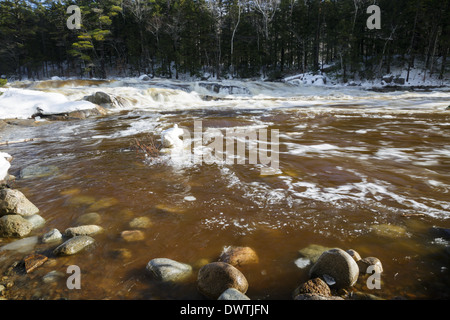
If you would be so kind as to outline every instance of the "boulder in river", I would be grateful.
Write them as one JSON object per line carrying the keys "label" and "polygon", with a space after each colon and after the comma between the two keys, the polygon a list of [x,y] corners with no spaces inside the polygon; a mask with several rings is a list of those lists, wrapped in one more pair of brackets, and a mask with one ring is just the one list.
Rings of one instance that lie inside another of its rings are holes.
{"label": "boulder in river", "polygon": [[23,193],[15,189],[5,188],[0,190],[0,216],[7,215],[15,215],[30,216],[39,213],[39,209],[31,202],[27,199]]}
{"label": "boulder in river", "polygon": [[122,108],[128,106],[129,103],[124,99],[119,96],[115,96],[101,91],[98,91],[91,95],[85,97],[82,99],[90,102],[103,108],[109,109],[114,108]]}
{"label": "boulder in river", "polygon": [[343,288],[353,286],[358,278],[359,272],[359,268],[356,262],[348,253],[339,248],[335,248],[330,250],[323,252],[317,261],[310,270],[310,277],[314,278],[317,277],[321,277],[329,284],[330,276],[334,284],[332,285],[336,288]]}
{"label": "boulder in river", "polygon": [[27,220],[19,215],[6,215],[0,218],[0,236],[5,237],[17,237],[21,238],[27,235],[32,231],[33,227],[32,223]]}
{"label": "boulder in river", "polygon": [[152,273],[155,278],[161,281],[166,282],[174,282],[181,281],[185,279],[191,275],[192,271],[192,267],[188,264],[182,263],[166,258],[156,258],[149,261],[146,267],[147,270]]}
{"label": "boulder in river", "polygon": [[212,262],[201,268],[198,273],[197,286],[199,292],[208,298],[216,300],[223,292],[229,288],[233,288],[245,294],[248,289],[248,282],[244,275],[238,269],[227,263],[221,262]]}
{"label": "boulder in river", "polygon": [[95,241],[92,237],[88,236],[76,236],[72,238],[71,238],[63,243],[52,252],[56,255],[71,255],[75,254],[92,245]]}

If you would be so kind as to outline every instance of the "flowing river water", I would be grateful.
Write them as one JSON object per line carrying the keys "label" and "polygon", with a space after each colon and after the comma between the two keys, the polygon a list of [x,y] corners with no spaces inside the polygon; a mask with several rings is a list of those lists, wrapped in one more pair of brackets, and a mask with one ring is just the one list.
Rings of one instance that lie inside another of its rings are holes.
{"label": "flowing river water", "polygon": [[[293,290],[308,278],[309,267],[297,263],[300,249],[313,245],[356,250],[363,257],[374,256],[382,261],[381,288],[371,290],[360,280],[354,289],[388,299],[400,296],[409,299],[448,299],[450,295],[449,240],[432,230],[450,227],[450,111],[445,110],[450,100],[449,88],[413,90],[399,89],[384,92],[357,87],[333,87],[297,86],[281,83],[239,81],[217,85],[199,82],[118,80],[105,82],[85,81],[52,81],[20,83],[15,87],[61,93],[73,100],[101,91],[121,98],[122,102],[106,116],[66,121],[45,121],[33,126],[9,126],[0,132],[2,141],[28,139],[33,141],[3,146],[2,150],[14,156],[10,172],[18,177],[13,185],[38,206],[47,223],[33,234],[40,235],[54,228],[61,230],[78,225],[80,216],[92,212],[98,212],[104,232],[95,236],[96,246],[72,256],[52,257],[53,246],[38,243],[30,251],[48,254],[51,259],[31,274],[18,277],[10,290],[12,299],[203,299],[196,289],[196,271],[206,261],[215,261],[226,246],[249,246],[257,252],[260,262],[242,268],[250,285],[247,294],[251,299],[292,299]],[[203,130],[214,128],[224,132],[228,128],[279,129],[279,173],[272,175],[262,175],[258,164],[196,163],[170,160],[163,156],[159,161],[145,159],[131,148],[133,141],[151,134],[158,140],[161,132],[176,124],[194,133],[194,121],[201,121]],[[150,259],[162,257],[191,264],[194,268],[193,276],[183,283],[167,285],[155,281],[144,268]],[[129,222],[136,217],[148,217],[152,225],[142,229],[144,240],[125,242],[120,232],[131,229]],[[66,286],[68,265],[79,265],[82,277],[81,290],[69,290]],[[0,257],[3,270],[30,252],[2,251]],[[61,273],[58,281],[47,283],[42,280],[44,275],[54,270]],[[25,169],[35,166],[47,169],[43,174],[20,175]],[[1,239],[0,247],[13,239]]]}

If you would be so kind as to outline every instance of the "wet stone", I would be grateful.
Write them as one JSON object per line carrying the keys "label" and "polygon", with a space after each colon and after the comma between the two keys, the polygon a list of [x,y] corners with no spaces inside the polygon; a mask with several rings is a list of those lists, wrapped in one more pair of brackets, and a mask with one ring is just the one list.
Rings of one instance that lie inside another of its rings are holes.
{"label": "wet stone", "polygon": [[59,246],[53,251],[55,255],[72,255],[77,253],[88,247],[93,244],[95,240],[89,236],[76,236],[68,240]]}
{"label": "wet stone", "polygon": [[47,243],[61,241],[62,239],[62,235],[58,229],[53,229],[43,235],[41,239],[42,244],[43,243]]}
{"label": "wet stone", "polygon": [[52,165],[47,166],[35,165],[29,165],[31,166],[26,167],[20,171],[20,177],[23,179],[42,178],[54,175],[58,173],[60,169],[56,166]]}
{"label": "wet stone", "polygon": [[126,230],[121,233],[121,238],[128,242],[142,241],[145,237],[143,232],[139,230]]}
{"label": "wet stone", "polygon": [[23,253],[29,252],[33,250],[36,245],[38,241],[38,236],[33,236],[11,242],[1,247],[0,248],[0,252],[5,251],[3,250],[15,251]]}
{"label": "wet stone", "polygon": [[377,235],[382,237],[394,239],[404,237],[408,236],[407,235],[406,229],[400,226],[393,225],[389,224],[381,224],[377,225],[372,225],[371,227],[371,231]]}
{"label": "wet stone", "polygon": [[220,256],[219,261],[227,263],[233,266],[238,267],[245,265],[258,263],[259,261],[258,255],[256,253],[252,248],[248,247],[226,247]]}
{"label": "wet stone", "polygon": [[38,229],[44,226],[46,222],[46,220],[41,216],[37,214],[29,216],[27,216],[23,217],[27,220],[32,224],[32,228],[33,230]]}
{"label": "wet stone", "polygon": [[10,189],[6,188],[0,190],[0,216],[5,215],[14,215],[29,216],[34,215],[39,213],[39,209],[32,203],[27,199],[23,193],[18,190]]}
{"label": "wet stone", "polygon": [[374,267],[374,271],[378,273],[379,273],[383,272],[383,268],[381,262],[378,258],[374,257],[367,257],[357,261],[357,266],[358,264],[360,274],[365,274],[367,273],[367,269],[368,267],[373,265]]}
{"label": "wet stone", "polygon": [[92,236],[97,234],[103,231],[103,228],[97,225],[84,225],[82,226],[72,227],[65,230],[65,236],[69,237],[80,236]]}
{"label": "wet stone", "polygon": [[[358,279],[359,271],[358,265],[350,255],[341,249],[337,248],[323,252],[322,254],[310,270],[310,277],[321,277],[331,286],[331,281],[335,282],[333,287],[342,288],[353,286]],[[331,280],[327,282],[327,278]]]}
{"label": "wet stone", "polygon": [[65,274],[59,271],[54,270],[49,272],[45,275],[44,275],[42,279],[44,283],[50,283],[55,282],[62,278],[66,276]]}
{"label": "wet stone", "polygon": [[155,278],[161,281],[166,282],[174,282],[181,281],[185,279],[191,275],[192,271],[192,267],[188,264],[182,263],[166,258],[157,258],[149,261],[146,268],[148,271],[152,273]]}
{"label": "wet stone", "polygon": [[327,296],[331,296],[331,292],[329,287],[326,282],[319,278],[315,278],[309,280],[298,287],[295,290],[293,294],[294,300],[297,295],[304,294],[319,294],[319,295],[327,297]]}
{"label": "wet stone", "polygon": [[356,262],[362,259],[361,258],[361,257],[358,252],[352,249],[350,249],[346,251]]}
{"label": "wet stone", "polygon": [[300,250],[299,251],[299,255],[300,253],[301,257],[305,258],[311,261],[311,263],[315,263],[323,252],[324,252],[333,248],[331,248],[314,244],[312,244]]}
{"label": "wet stone", "polygon": [[76,223],[79,225],[86,225],[97,224],[101,222],[101,217],[99,213],[95,212],[90,212],[82,215],[77,218]]}
{"label": "wet stone", "polygon": [[137,217],[130,221],[129,226],[132,228],[144,228],[142,229],[149,228],[152,224],[150,218],[146,217]]}
{"label": "wet stone", "polygon": [[236,268],[229,264],[222,262],[213,262],[206,265],[199,270],[197,281],[197,287],[200,293],[206,297],[215,300],[226,290],[230,288],[233,288],[245,294],[248,289],[248,282],[244,275]]}
{"label": "wet stone", "polygon": [[115,198],[111,197],[107,197],[99,200],[90,205],[91,206],[87,209],[91,211],[96,211],[102,209],[108,208],[112,206],[116,205],[120,202]]}
{"label": "wet stone", "polygon": [[27,235],[32,231],[33,227],[32,223],[27,220],[19,215],[7,215],[0,218],[0,236],[5,237],[17,237],[21,238]]}

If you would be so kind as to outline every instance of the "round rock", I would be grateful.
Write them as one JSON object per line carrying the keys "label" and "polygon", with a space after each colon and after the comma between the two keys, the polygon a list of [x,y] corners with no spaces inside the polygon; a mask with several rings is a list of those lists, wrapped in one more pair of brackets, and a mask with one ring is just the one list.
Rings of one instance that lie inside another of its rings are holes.
{"label": "round rock", "polygon": [[53,252],[56,255],[72,255],[77,253],[94,243],[95,241],[92,237],[88,236],[76,236],[66,241],[56,248]]}
{"label": "round rock", "polygon": [[367,257],[358,261],[357,264],[358,265],[360,274],[366,274],[367,272],[368,267],[373,265],[374,267],[374,272],[375,270],[378,274],[379,273],[383,272],[383,268],[381,262],[378,258],[374,257]]}
{"label": "round rock", "polygon": [[244,275],[236,267],[224,262],[213,262],[204,266],[200,269],[198,274],[197,285],[199,292],[208,298],[213,299],[217,299],[223,292],[229,288],[233,288],[245,294],[248,288],[248,282]]}
{"label": "round rock", "polygon": [[343,288],[353,286],[357,280],[359,273],[359,267],[353,258],[346,252],[339,248],[335,248],[330,250],[323,252],[317,261],[310,270],[310,277],[313,278],[320,277],[326,279],[330,277],[335,281],[334,287],[338,288]]}
{"label": "round rock", "polygon": [[146,267],[146,269],[150,272],[159,280],[165,282],[174,282],[181,281],[185,279],[191,275],[192,271],[192,267],[188,264],[182,263],[166,258],[157,258],[150,260]]}
{"label": "round rock", "polygon": [[17,237],[21,238],[27,235],[32,231],[33,227],[32,223],[27,220],[19,215],[7,215],[0,218],[0,236],[5,237]]}
{"label": "round rock", "polygon": [[232,265],[232,266],[239,267],[244,265],[258,263],[259,261],[258,255],[256,253],[252,248],[248,247],[226,247],[220,256],[218,260]]}

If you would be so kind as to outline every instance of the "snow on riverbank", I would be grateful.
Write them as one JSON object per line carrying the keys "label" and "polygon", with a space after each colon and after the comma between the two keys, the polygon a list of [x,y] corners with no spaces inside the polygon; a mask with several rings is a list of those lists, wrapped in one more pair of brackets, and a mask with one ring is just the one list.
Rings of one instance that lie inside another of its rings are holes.
{"label": "snow on riverbank", "polygon": [[65,95],[58,93],[54,93],[23,89],[10,88],[1,91],[4,93],[0,96],[0,119],[9,119],[13,118],[22,119],[27,119],[39,112],[42,114],[56,114],[81,110],[94,109],[95,105],[87,101],[70,101]]}
{"label": "snow on riverbank", "polygon": [[9,161],[10,161],[12,157],[8,153],[2,152],[0,152],[0,181],[5,180],[8,176],[8,171],[10,167],[11,166]]}

